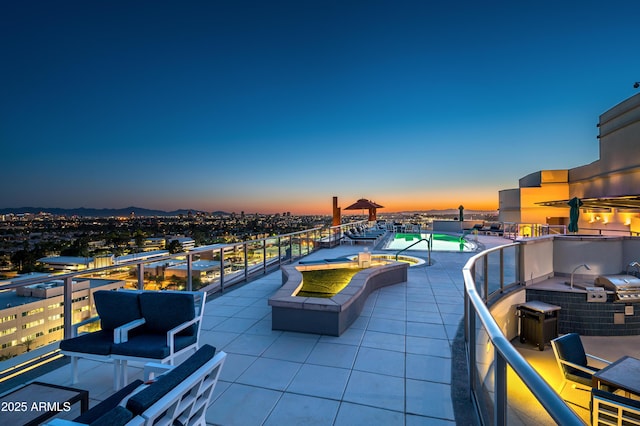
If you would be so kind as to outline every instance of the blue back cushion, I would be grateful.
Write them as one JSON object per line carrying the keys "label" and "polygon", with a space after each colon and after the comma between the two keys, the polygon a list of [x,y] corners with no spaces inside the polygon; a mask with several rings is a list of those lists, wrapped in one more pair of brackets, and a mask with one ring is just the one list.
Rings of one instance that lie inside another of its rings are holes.
{"label": "blue back cushion", "polygon": [[157,381],[152,384],[131,397],[126,404],[127,409],[131,411],[134,415],[139,415],[150,407],[182,382],[188,377],[214,357],[216,349],[209,345],[205,344],[197,351],[181,364],[168,372],[160,376]]}
{"label": "blue back cushion", "polygon": [[94,293],[94,299],[97,311],[101,321],[101,326],[103,330],[110,331],[134,320],[142,318],[139,302],[138,294],[133,292],[100,290]]}
{"label": "blue back cushion", "polygon": [[[575,364],[583,366],[587,366],[587,359],[584,348],[579,335],[575,333],[569,333],[555,340],[556,347],[558,351],[560,358]],[[564,366],[566,373],[573,373],[581,371],[565,365]]]}
{"label": "blue back cushion", "polygon": [[[140,304],[142,315],[146,321],[145,326],[147,331],[153,333],[164,334],[168,331],[181,324],[195,318],[195,313],[194,298],[192,294],[184,293],[154,292],[144,292],[139,295]],[[194,335],[197,329],[194,325],[185,331],[180,333],[182,335]]]}

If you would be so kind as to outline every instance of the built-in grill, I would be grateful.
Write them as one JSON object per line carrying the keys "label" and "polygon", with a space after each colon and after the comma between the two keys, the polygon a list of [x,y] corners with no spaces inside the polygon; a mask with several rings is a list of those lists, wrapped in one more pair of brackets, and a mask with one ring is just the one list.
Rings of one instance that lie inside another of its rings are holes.
{"label": "built-in grill", "polygon": [[605,276],[598,276],[595,280],[595,285],[603,287],[608,290],[616,291],[617,300],[625,302],[640,302],[640,278],[632,275],[607,275]]}

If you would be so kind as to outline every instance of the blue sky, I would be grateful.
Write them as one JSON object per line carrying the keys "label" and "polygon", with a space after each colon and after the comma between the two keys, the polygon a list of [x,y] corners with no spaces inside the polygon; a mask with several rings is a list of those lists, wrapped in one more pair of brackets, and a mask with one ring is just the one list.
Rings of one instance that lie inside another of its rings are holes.
{"label": "blue sky", "polygon": [[168,210],[179,208],[256,212],[330,213],[332,196],[338,196],[343,207],[364,196],[386,206],[385,210],[445,208],[497,208],[499,190],[517,186],[518,179],[536,170],[574,167],[598,160],[597,116],[637,92],[631,85],[640,79],[640,57],[638,53],[640,2],[606,1],[473,2],[389,1],[46,1],[3,2],[0,6],[0,137],[2,152],[0,207],[27,206],[117,208],[131,205]]}

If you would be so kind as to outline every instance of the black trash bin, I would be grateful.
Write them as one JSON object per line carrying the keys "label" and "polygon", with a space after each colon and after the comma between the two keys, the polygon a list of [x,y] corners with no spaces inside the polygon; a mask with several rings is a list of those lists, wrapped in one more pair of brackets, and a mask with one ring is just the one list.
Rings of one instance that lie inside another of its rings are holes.
{"label": "black trash bin", "polygon": [[540,352],[544,350],[545,345],[558,336],[558,315],[561,307],[549,304],[539,301],[530,301],[517,307],[520,320],[520,343],[528,342],[539,348]]}

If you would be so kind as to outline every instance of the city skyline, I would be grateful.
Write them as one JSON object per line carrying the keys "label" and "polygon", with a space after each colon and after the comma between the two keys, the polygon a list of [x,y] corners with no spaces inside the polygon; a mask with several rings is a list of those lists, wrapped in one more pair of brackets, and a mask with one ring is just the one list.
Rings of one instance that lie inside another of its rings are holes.
{"label": "city skyline", "polygon": [[575,167],[598,160],[598,115],[637,92],[632,83],[640,79],[640,58],[634,54],[640,31],[635,21],[640,5],[633,1],[593,2],[538,2],[531,4],[461,2],[447,5],[413,1],[324,2],[123,2],[11,2],[0,6],[1,53],[5,63],[0,69],[0,135],[4,160],[0,172],[0,207],[119,208],[134,206],[169,211],[182,208],[209,211],[311,214],[331,214],[331,196],[338,196],[342,208],[362,197],[386,206],[381,212],[458,208],[496,210],[499,190],[517,187],[518,179],[537,170]]}

